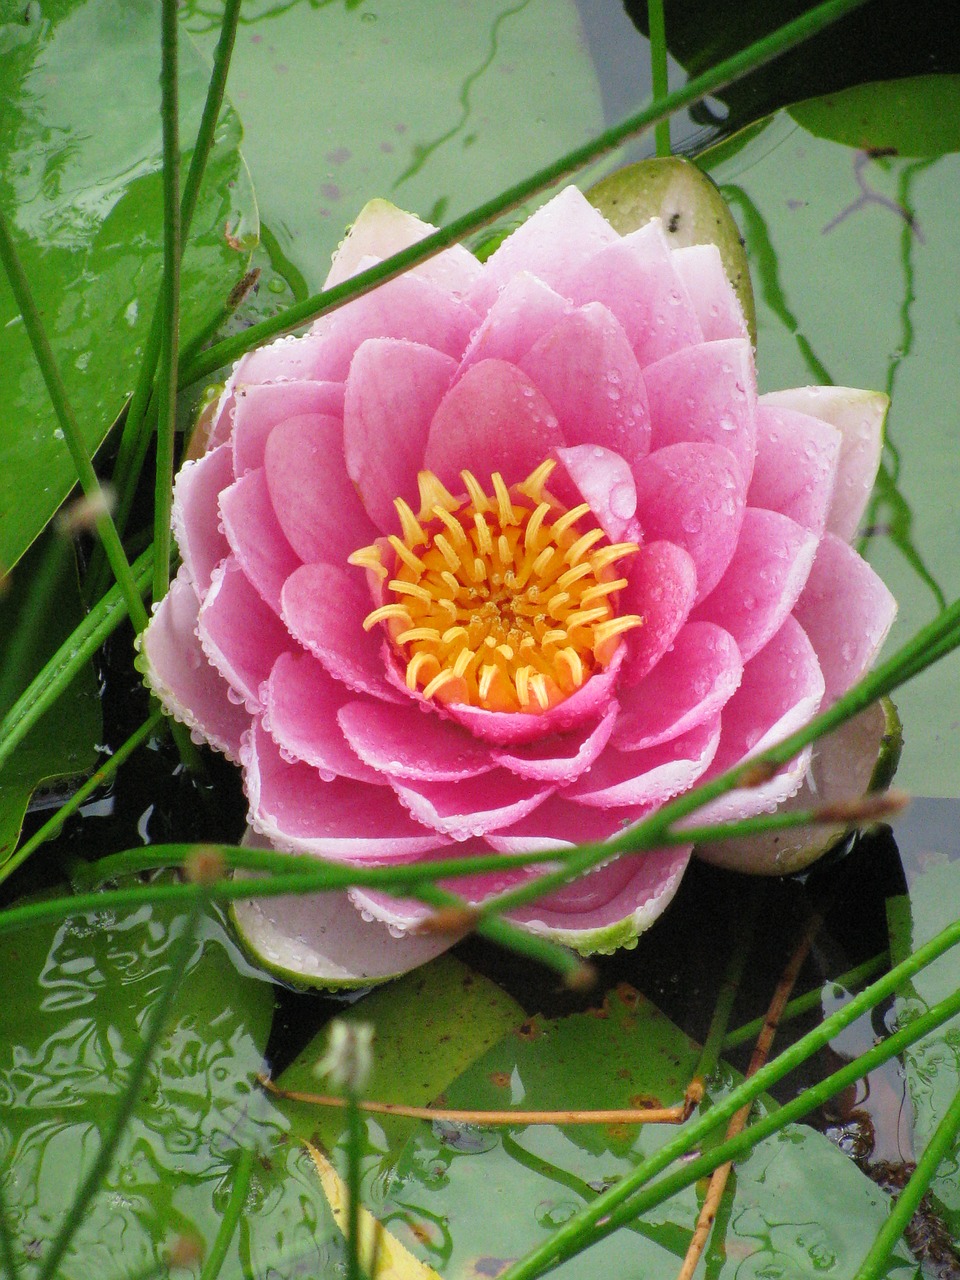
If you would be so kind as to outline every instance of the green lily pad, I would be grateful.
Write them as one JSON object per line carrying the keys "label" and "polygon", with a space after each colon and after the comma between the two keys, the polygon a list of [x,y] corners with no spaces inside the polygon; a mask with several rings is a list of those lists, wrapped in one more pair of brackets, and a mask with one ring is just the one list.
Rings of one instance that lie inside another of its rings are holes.
{"label": "green lily pad", "polygon": [[[150,0],[45,0],[45,4],[4,5],[0,25],[0,99],[4,103],[0,143],[0,199],[88,449],[95,451],[132,390],[159,283],[162,255],[161,136],[159,114],[159,6]],[[41,530],[76,481],[74,470],[5,276],[0,281],[0,328],[3,332],[4,374],[0,389],[0,566],[9,569]],[[257,237],[256,207],[239,152],[240,123],[229,107],[223,113],[183,263],[183,334],[187,339],[214,316],[245,269],[250,243]],[[183,41],[180,60],[181,138],[187,148],[195,135],[210,72],[189,41]]]}
{"label": "green lily pad", "polygon": [[934,156],[960,150],[960,75],[936,75],[869,83],[797,104],[788,112],[800,125],[812,134],[864,150],[894,152],[901,156]]}

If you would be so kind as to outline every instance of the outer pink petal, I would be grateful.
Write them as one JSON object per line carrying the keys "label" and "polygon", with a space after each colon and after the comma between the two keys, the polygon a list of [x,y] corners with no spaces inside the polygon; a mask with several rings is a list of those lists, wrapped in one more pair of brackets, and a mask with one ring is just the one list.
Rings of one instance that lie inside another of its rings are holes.
{"label": "outer pink petal", "polygon": [[816,649],[826,681],[826,698],[831,703],[866,673],[880,648],[895,618],[897,606],[893,596],[871,567],[839,537],[828,533],[821,542],[812,570],[794,612]]}
{"label": "outer pink petal", "polygon": [[621,752],[610,746],[589,772],[565,790],[565,796],[580,803],[606,809],[621,806],[656,806],[694,785],[710,764],[716,752],[720,736],[720,716],[715,716],[682,735],[660,746],[638,751]]}
{"label": "outer pink petal", "polygon": [[417,821],[457,840],[465,840],[509,825],[529,813],[552,793],[553,787],[517,777],[506,771],[497,769],[480,777],[470,778],[460,782],[414,783],[391,779],[392,784],[404,806]]}
{"label": "outer pink petal", "polygon": [[823,533],[833,493],[841,442],[840,433],[826,422],[806,415],[768,405],[760,401],[757,414],[757,455],[748,498],[750,506],[779,511],[819,536]]}
{"label": "outer pink petal", "polygon": [[509,279],[467,345],[460,368],[461,374],[467,367],[486,359],[498,359],[517,364],[538,339],[554,327],[572,308],[572,304],[528,271],[521,271]]}
{"label": "outer pink petal", "polygon": [[370,597],[361,578],[330,564],[303,565],[286,581],[281,598],[282,616],[292,635],[321,662],[329,673],[352,689],[392,702],[398,701],[401,696],[385,680],[379,628],[369,632],[363,631],[363,621],[370,610]]}
{"label": "outer pink petal", "polygon": [[702,341],[703,335],[694,307],[676,270],[659,222],[655,220],[595,255],[579,270],[574,278],[571,295],[578,304],[599,301],[612,312],[623,327],[641,369],[674,352]]}
{"label": "outer pink petal", "polygon": [[212,586],[199,611],[198,630],[201,644],[208,658],[252,713],[261,706],[259,690],[280,654],[291,647],[291,638],[280,619],[256,592],[233,557],[229,557],[214,575]]}
{"label": "outer pink petal", "polygon": [[673,250],[672,259],[679,276],[686,286],[701,326],[704,340],[711,341],[727,338],[748,338],[748,330],[737,295],[726,274],[718,248],[711,243],[680,248]]}
{"label": "outer pink petal", "polygon": [[721,445],[705,443],[675,444],[655,451],[636,468],[637,520],[646,539],[669,541],[685,549],[693,559],[697,575],[697,601],[702,600],[720,581],[734,553],[743,520],[746,488],[740,468],[733,454]]}
{"label": "outer pink petal", "polygon": [[502,243],[486,262],[482,274],[470,294],[471,301],[484,313],[492,306],[500,289],[519,271],[531,272],[564,297],[571,297],[571,285],[578,268],[606,245],[619,240],[617,234],[577,189],[571,186],[566,188],[538,210]]}
{"label": "outer pink petal", "polygon": [[[534,852],[552,848],[569,848],[577,844],[604,842],[622,833],[626,824],[640,818],[645,811],[641,809],[621,809],[614,812],[575,803],[565,798],[565,792],[562,788],[551,796],[532,813],[508,827],[489,834],[486,842],[500,853],[511,854]],[[498,891],[508,885],[505,880],[486,892]],[[532,868],[530,874],[542,872]]]}
{"label": "outer pink petal", "polygon": [[286,336],[268,344],[257,348],[243,356],[235,366],[227,389],[233,388],[234,395],[244,385],[254,386],[271,383],[290,383],[315,381],[318,375],[314,371],[318,360],[319,346],[310,333],[300,337]]}
{"label": "outer pink petal", "polygon": [[823,419],[840,431],[842,439],[839,464],[827,529],[849,542],[854,536],[870,495],[879,464],[883,441],[883,426],[890,399],[885,394],[839,387],[804,387],[762,396],[762,404],[806,414]]}
{"label": "outer pink petal", "polygon": [[157,608],[141,639],[142,667],[147,682],[169,713],[235,762],[239,759],[241,737],[250,725],[250,718],[244,708],[230,699],[228,686],[203,654],[197,634],[198,599],[182,568]]}
{"label": "outer pink petal", "polygon": [[283,533],[272,506],[264,469],[260,468],[244,475],[220,494],[220,510],[225,534],[235,558],[252,585],[275,612],[279,613],[282,587],[287,578],[301,563]]}
{"label": "outer pink petal", "polygon": [[744,665],[735,642],[728,632],[711,623],[688,623],[679,633],[670,648],[642,682],[620,691],[621,709],[613,735],[614,745],[625,752],[657,746],[714,717],[730,699],[740,684]]}
{"label": "outer pink petal", "polygon": [[608,538],[613,542],[632,540],[636,533],[635,515],[637,502],[635,481],[630,466],[619,454],[600,446],[579,445],[571,448],[561,448],[556,451],[572,482],[584,500],[589,503],[594,516]]}
{"label": "outer pink petal", "polygon": [[374,541],[377,531],[364,511],[346,471],[341,422],[335,418],[311,415],[287,420],[273,430],[267,443],[265,469],[271,502],[285,536],[301,560],[308,564],[322,561],[345,566],[350,553]]}
{"label": "outer pink petal", "polygon": [[367,701],[349,701],[339,713],[339,724],[346,739],[358,756],[382,775],[395,778],[432,782],[457,782],[489,772],[496,763],[489,748],[458,726],[414,704],[397,705]]}
{"label": "outer pink petal", "polygon": [[403,809],[390,788],[339,778],[325,783],[317,770],[303,763],[287,763],[268,734],[257,724],[244,749],[245,784],[250,805],[249,824],[279,848],[292,852],[310,853],[337,860],[387,862],[415,860],[446,842],[444,837],[415,823]]}
{"label": "outer pink petal", "polygon": [[648,452],[650,440],[650,415],[639,366],[623,329],[611,312],[599,303],[589,303],[562,319],[553,329],[538,340],[519,363],[553,408],[567,444],[594,444],[616,451],[634,467]]}
{"label": "outer pink petal", "polygon": [[374,339],[364,342],[355,355],[346,384],[343,433],[346,468],[368,515],[380,531],[393,534],[399,527],[393,499],[401,497],[417,510],[417,476],[422,466],[430,424],[457,368],[455,361],[431,348],[396,339]]}
{"label": "outer pink petal", "polygon": [[695,612],[695,620],[716,622],[733,634],[745,662],[753,657],[780,628],[793,609],[810,573],[817,547],[817,538],[788,517],[772,511],[747,508],[737,548],[720,584]]}
{"label": "outer pink petal", "polygon": [[361,760],[349,746],[337,722],[337,712],[353,696],[344,685],[330,676],[321,664],[308,653],[288,652],[278,658],[263,689],[263,726],[278,745],[282,754],[294,757],[316,768],[325,782],[340,776],[377,785],[386,785],[386,780]]}
{"label": "outer pink petal", "polygon": [[497,763],[518,776],[542,782],[555,782],[562,785],[569,783],[591,768],[608,743],[617,717],[618,704],[611,700],[598,723],[592,727],[585,726],[566,735],[551,735],[527,745],[520,745],[508,750],[494,749],[492,754]]}
{"label": "outer pink petal", "polygon": [[652,423],[652,450],[682,442],[708,442],[722,445],[733,453],[748,485],[752,476],[756,437],[756,380],[751,346],[748,340],[730,339],[685,348],[644,369]]}
{"label": "outer pink petal", "polygon": [[233,460],[235,474],[239,477],[264,465],[267,439],[275,426],[290,418],[311,414],[342,418],[344,395],[343,383],[337,382],[297,381],[272,384],[238,385],[235,390],[236,405],[233,438]]}
{"label": "outer pink petal", "polygon": [[229,445],[222,445],[197,460],[184,463],[175,481],[172,514],[173,530],[187,576],[200,596],[209,588],[212,571],[228,553],[229,547],[219,525],[220,519],[217,506],[218,493],[233,481]]}
{"label": "outer pink petal", "polygon": [[490,471],[499,471],[508,485],[521,481],[563,442],[554,412],[540,393],[516,367],[499,360],[486,360],[470,367],[444,398],[431,424],[424,462],[453,493],[462,492],[461,469],[479,470],[481,483],[486,483]]}
{"label": "outer pink petal", "polygon": [[635,684],[650,672],[671,644],[690,613],[696,593],[696,569],[688,552],[671,542],[653,542],[642,545],[628,565],[628,585],[620,596],[620,612],[640,614],[644,624],[626,635],[627,652],[624,676],[626,684]]}

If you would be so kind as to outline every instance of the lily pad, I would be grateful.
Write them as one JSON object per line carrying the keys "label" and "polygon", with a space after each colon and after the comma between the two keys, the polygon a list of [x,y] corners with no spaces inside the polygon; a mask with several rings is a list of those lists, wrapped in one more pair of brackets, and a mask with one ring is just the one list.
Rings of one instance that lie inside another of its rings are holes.
{"label": "lily pad", "polygon": [[790,109],[790,115],[810,133],[864,150],[887,151],[903,156],[935,156],[960,150],[960,75],[936,75],[868,83],[798,104]]}

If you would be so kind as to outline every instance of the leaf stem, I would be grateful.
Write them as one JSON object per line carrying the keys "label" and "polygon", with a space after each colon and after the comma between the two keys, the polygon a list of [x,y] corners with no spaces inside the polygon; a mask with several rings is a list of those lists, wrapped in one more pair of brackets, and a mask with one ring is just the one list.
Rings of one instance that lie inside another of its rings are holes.
{"label": "leaf stem", "polygon": [[[656,103],[665,99],[668,93],[668,67],[664,7],[663,0],[648,0],[647,6],[652,78],[653,100]],[[668,117],[657,122],[655,129],[656,154],[659,158],[671,156],[670,121]]]}
{"label": "leaf stem", "polygon": [[251,1147],[243,1147],[237,1165],[232,1176],[230,1194],[212,1247],[204,1263],[199,1280],[217,1280],[244,1207],[252,1173],[255,1155]]}
{"label": "leaf stem", "polygon": [[10,1228],[7,1202],[1,1179],[0,1181],[0,1262],[7,1280],[20,1280],[20,1269],[15,1255],[13,1237]]}

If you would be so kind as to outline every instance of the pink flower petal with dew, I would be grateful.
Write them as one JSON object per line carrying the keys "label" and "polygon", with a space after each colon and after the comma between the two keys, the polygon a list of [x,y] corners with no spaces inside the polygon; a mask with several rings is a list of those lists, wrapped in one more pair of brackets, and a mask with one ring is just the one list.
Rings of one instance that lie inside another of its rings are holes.
{"label": "pink flower petal with dew", "polygon": [[341,731],[357,755],[380,774],[395,778],[431,782],[457,782],[492,771],[496,763],[489,748],[457,725],[444,720],[415,704],[397,705],[354,700],[348,702],[337,714]]}
{"label": "pink flower petal with dew", "polygon": [[485,359],[498,359],[517,364],[539,338],[550,330],[571,311],[573,305],[528,271],[521,271],[507,281],[496,300],[470,339],[462,359],[459,372]]}
{"label": "pink flower petal with dew", "polygon": [[841,441],[840,433],[826,422],[794,411],[774,408],[760,401],[757,413],[757,455],[748,497],[749,506],[770,509],[786,515],[819,537],[824,530],[833,492]]}
{"label": "pink flower petal with dew", "polygon": [[518,365],[541,391],[557,416],[564,439],[570,445],[591,444],[615,450],[633,467],[648,453],[650,440],[650,415],[639,366],[622,327],[609,310],[598,303],[590,303],[569,314],[534,344]]}
{"label": "pink flower petal with dew", "polygon": [[325,782],[339,776],[376,785],[386,785],[386,780],[361,760],[348,744],[337,722],[337,713],[353,696],[346,686],[334,679],[312,655],[301,652],[286,652],[278,658],[262,691],[264,710],[262,724],[283,753],[314,767]]}
{"label": "pink flower petal with dew", "polygon": [[350,553],[376,539],[377,532],[363,508],[346,471],[343,447],[343,429],[340,421],[332,417],[311,415],[288,419],[274,428],[267,443],[265,469],[271,502],[284,535],[303,563],[311,564],[323,561],[345,566]]}
{"label": "pink flower petal with dew", "polygon": [[[508,827],[490,833],[486,839],[491,848],[505,854],[521,854],[557,848],[571,848],[577,844],[606,842],[618,836],[632,823],[644,815],[645,810],[638,808],[623,808],[615,813],[569,801],[561,788],[529,815]],[[487,892],[499,891],[513,881],[505,880]],[[489,873],[493,878],[500,873]],[[538,874],[545,868],[541,865]]]}
{"label": "pink flower petal with dew", "polygon": [[696,594],[696,570],[689,552],[671,542],[652,542],[640,546],[638,552],[626,562],[628,585],[620,595],[619,612],[639,614],[643,624],[626,635],[627,656],[623,678],[628,685],[636,684],[649,673],[667,650],[688,617]]}
{"label": "pink flower petal with dew", "polygon": [[197,460],[185,463],[176,477],[172,510],[172,527],[186,573],[199,597],[208,590],[213,570],[229,552],[229,547],[221,529],[216,496],[233,480],[229,445],[222,445]]}
{"label": "pink flower petal with dew", "polygon": [[763,396],[760,402],[767,406],[807,414],[824,420],[840,431],[842,439],[838,469],[827,526],[828,530],[849,542],[855,534],[873,488],[882,450],[884,423],[890,400],[884,393],[829,386],[825,387],[807,387],[781,391]]}
{"label": "pink flower petal with dew", "polygon": [[318,355],[317,342],[308,334],[300,337],[289,335],[247,353],[237,362],[228,385],[233,387],[235,392],[244,385],[256,385],[276,383],[290,383],[315,380],[316,376],[313,371]]}
{"label": "pink flower petal with dew", "polygon": [[565,797],[581,804],[607,809],[624,806],[651,806],[661,804],[695,784],[713,760],[720,738],[720,716],[716,715],[676,738],[653,748],[622,752],[611,745],[589,772],[565,789]]}
{"label": "pink flower petal with dew", "polygon": [[715,244],[702,244],[673,249],[672,258],[675,268],[686,287],[700,323],[705,342],[728,338],[748,338],[748,329],[738,297],[726,274],[719,250]]}
{"label": "pink flower petal with dew", "polygon": [[386,701],[397,702],[401,696],[386,682],[381,652],[381,633],[379,627],[369,632],[363,630],[363,620],[370,611],[370,598],[362,579],[331,564],[302,565],[285,583],[281,598],[282,617],[293,636],[318,659],[331,675],[352,689],[371,694]]}
{"label": "pink flower petal with dew", "polygon": [[619,709],[617,702],[611,699],[598,723],[592,727],[584,726],[565,735],[551,735],[526,745],[521,744],[509,750],[493,749],[492,754],[497,763],[518,776],[541,782],[553,782],[563,785],[573,781],[587,771],[599,757],[610,739]]}
{"label": "pink flower petal with dew", "polygon": [[748,340],[730,339],[685,348],[644,369],[644,378],[650,406],[652,429],[651,448],[655,450],[673,444],[687,442],[719,444],[730,450],[736,458],[748,487],[752,476],[756,443],[756,379],[751,346]]}
{"label": "pink flower petal with dew", "polygon": [[445,714],[465,727],[476,737],[500,747],[513,747],[523,743],[534,742],[549,734],[570,732],[587,722],[594,722],[605,710],[616,687],[626,648],[621,644],[606,668],[599,669],[577,690],[562,702],[540,714],[496,712],[465,704],[449,703],[444,708]]}
{"label": "pink flower petal with dew", "polygon": [[529,813],[552,793],[553,787],[517,777],[505,770],[498,769],[490,773],[456,782],[413,782],[405,780],[389,779],[404,806],[416,821],[456,840],[461,841],[507,826]]}
{"label": "pink flower petal with dew", "polygon": [[252,714],[260,707],[259,690],[280,654],[291,647],[291,638],[282,622],[251,585],[234,558],[230,556],[215,573],[211,587],[199,611],[198,630],[201,646],[209,659]]}
{"label": "pink flower petal with dew", "polygon": [[564,297],[570,297],[572,282],[579,268],[605,246],[619,240],[618,235],[575,187],[569,186],[534,213],[498,247],[484,265],[482,273],[468,296],[483,314],[494,304],[500,290],[520,271],[531,272]]}
{"label": "pink flower petal with dew", "polygon": [[569,448],[561,448],[556,451],[572,482],[584,501],[589,503],[593,515],[611,542],[630,540],[636,535],[636,489],[633,474],[629,465],[619,454],[600,446],[580,445]]}
{"label": "pink flower petal with dew", "polygon": [[381,532],[394,533],[400,528],[393,499],[403,497],[416,512],[419,507],[417,477],[422,466],[430,425],[457,368],[455,361],[432,348],[394,339],[373,339],[363,343],[355,355],[347,381],[344,411],[343,444],[347,472],[369,517]]}
{"label": "pink flower petal with dew", "polygon": [[676,270],[659,221],[654,220],[593,256],[576,274],[571,295],[578,304],[600,302],[614,314],[624,330],[641,369],[677,351],[703,341],[703,334],[692,303]]}
{"label": "pink flower petal with dew", "polygon": [[670,542],[685,549],[694,561],[697,577],[697,603],[709,594],[721,579],[734,554],[744,515],[746,488],[740,468],[733,454],[721,445],[706,443],[668,445],[652,453],[636,468],[637,520],[645,539]]}
{"label": "pink flower petal with dew", "polygon": [[682,734],[716,715],[736,692],[742,676],[743,663],[735,641],[723,628],[710,623],[688,623],[644,680],[620,691],[621,709],[613,735],[613,744],[622,751],[639,750],[657,746]]}
{"label": "pink flower petal with dew", "polygon": [[833,702],[866,673],[883,643],[896,616],[897,606],[891,593],[869,564],[839,537],[828,532],[820,544],[812,570],[794,611],[794,616],[806,631],[818,655],[826,682],[826,699]]}
{"label": "pink flower petal with dew", "polygon": [[[508,485],[520,482],[563,442],[555,414],[543,396],[515,366],[496,360],[487,360],[472,366],[444,397],[431,424],[424,462],[454,494],[462,492],[461,469],[499,471]],[[488,483],[489,471],[476,476],[482,484]]]}
{"label": "pink flower petal with dew", "polygon": [[271,502],[264,468],[260,468],[244,475],[220,493],[219,502],[223,527],[231,551],[249,581],[265,602],[279,615],[282,585],[301,562],[284,535]]}
{"label": "pink flower petal with dew", "polygon": [[274,427],[288,419],[305,415],[321,415],[342,419],[345,388],[341,382],[298,381],[273,384],[238,385],[235,392],[236,402],[233,438],[233,454],[234,470],[237,477],[264,466],[267,440]]}
{"label": "pink flower petal with dew", "polygon": [[249,717],[244,708],[230,698],[227,684],[206,658],[197,635],[198,600],[182,566],[165,597],[161,600],[140,640],[142,658],[140,662],[147,683],[169,713],[233,761],[239,761],[241,736],[249,726]]}
{"label": "pink flower petal with dew", "polygon": [[[368,202],[355,219],[347,235],[336,251],[324,288],[329,289],[355,275],[364,259],[370,257],[385,259],[422,240],[437,228],[379,198]],[[475,256],[461,245],[455,245],[412,269],[411,273],[428,280],[454,293],[464,294],[480,276],[482,269]]]}
{"label": "pink flower petal with dew", "polygon": [[251,826],[283,851],[307,853],[342,861],[405,862],[415,860],[447,842],[443,836],[414,822],[389,787],[374,786],[344,778],[324,781],[317,770],[302,762],[287,763],[270,736],[256,723],[245,744],[243,762]]}
{"label": "pink flower petal with dew", "polygon": [[729,631],[736,641],[745,662],[754,656],[780,628],[793,609],[810,573],[818,543],[817,538],[788,517],[772,511],[747,507],[737,548],[721,582],[692,615],[694,620],[715,622]]}
{"label": "pink flower petal with dew", "polygon": [[430,281],[411,274],[403,274],[314,322],[309,338],[315,345],[316,357],[311,376],[322,380],[345,381],[355,352],[363,341],[373,338],[397,338],[432,347],[458,360],[480,318],[474,309],[461,299]]}

